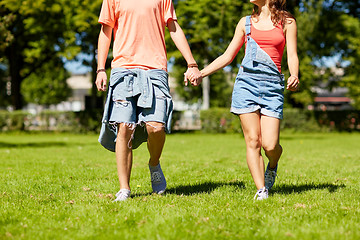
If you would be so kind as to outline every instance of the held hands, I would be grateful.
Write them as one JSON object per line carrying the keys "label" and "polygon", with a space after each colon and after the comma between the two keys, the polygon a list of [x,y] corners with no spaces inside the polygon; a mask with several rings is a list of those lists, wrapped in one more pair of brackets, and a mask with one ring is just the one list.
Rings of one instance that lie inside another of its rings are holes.
{"label": "held hands", "polygon": [[186,72],[184,74],[184,83],[186,87],[188,85],[188,81],[190,81],[190,82],[193,86],[197,86],[201,84],[202,80],[202,75],[198,68],[196,67],[190,67],[192,68],[188,68]]}
{"label": "held hands", "polygon": [[294,91],[298,90],[299,84],[299,80],[297,76],[293,75],[292,75],[288,78],[287,85],[287,90]]}

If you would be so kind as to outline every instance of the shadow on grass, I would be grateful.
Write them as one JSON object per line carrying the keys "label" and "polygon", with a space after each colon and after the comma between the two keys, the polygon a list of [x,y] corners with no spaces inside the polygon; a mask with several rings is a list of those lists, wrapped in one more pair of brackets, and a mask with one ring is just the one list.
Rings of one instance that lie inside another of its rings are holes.
{"label": "shadow on grass", "polygon": [[167,189],[165,193],[168,194],[186,195],[190,195],[200,193],[209,193],[213,191],[217,188],[225,186],[234,186],[238,188],[244,188],[245,184],[244,183],[240,181],[236,181],[226,182],[222,181],[224,182],[205,182],[196,184],[188,185],[181,185],[177,186]]}
{"label": "shadow on grass", "polygon": [[[240,181],[236,181],[226,182],[222,181],[224,182],[205,182],[196,184],[188,185],[181,185],[170,188],[167,188],[164,194],[166,195],[170,194],[183,195],[187,195],[187,196],[200,193],[209,193],[220,187],[227,186],[234,186],[238,188],[245,188],[245,184],[244,183]],[[143,194],[145,193],[141,193],[139,194],[135,194],[131,195],[134,197],[138,197],[147,195],[151,195],[153,193]]]}
{"label": "shadow on grass", "polygon": [[14,143],[0,142],[0,148],[23,148],[27,147],[42,148],[58,146],[65,146],[68,144],[64,142],[45,142],[27,143]]}
{"label": "shadow on grass", "polygon": [[328,189],[330,193],[335,192],[340,188],[342,188],[347,187],[343,184],[338,184],[340,185],[329,183],[321,183],[319,184],[313,183],[309,184],[307,184],[293,185],[294,184],[289,185],[285,185],[275,186],[272,191],[274,193],[282,194],[286,194],[299,193],[307,191],[314,190]]}

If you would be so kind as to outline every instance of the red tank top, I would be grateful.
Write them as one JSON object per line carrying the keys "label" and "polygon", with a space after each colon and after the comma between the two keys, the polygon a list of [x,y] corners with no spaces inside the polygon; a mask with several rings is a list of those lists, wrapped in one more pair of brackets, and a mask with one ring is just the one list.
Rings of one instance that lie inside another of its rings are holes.
{"label": "red tank top", "polygon": [[281,24],[278,24],[276,27],[271,30],[260,30],[256,29],[252,24],[251,27],[251,36],[259,46],[262,49],[269,55],[274,62],[278,68],[279,72],[281,72],[281,62],[286,42],[285,37],[283,32],[283,28]]}

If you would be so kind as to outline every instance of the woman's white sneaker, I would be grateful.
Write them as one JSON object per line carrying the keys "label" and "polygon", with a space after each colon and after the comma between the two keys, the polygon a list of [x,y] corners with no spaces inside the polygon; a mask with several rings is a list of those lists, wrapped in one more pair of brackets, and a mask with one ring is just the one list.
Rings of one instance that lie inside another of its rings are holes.
{"label": "woman's white sneaker", "polygon": [[260,189],[256,192],[256,193],[254,197],[255,200],[263,200],[268,198],[268,191],[265,187]]}

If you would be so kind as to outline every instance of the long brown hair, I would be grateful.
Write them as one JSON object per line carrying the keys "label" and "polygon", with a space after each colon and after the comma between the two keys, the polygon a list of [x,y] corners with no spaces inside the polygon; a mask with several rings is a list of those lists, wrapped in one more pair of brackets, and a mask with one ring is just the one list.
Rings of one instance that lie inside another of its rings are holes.
{"label": "long brown hair", "polygon": [[[271,19],[275,26],[277,26],[280,22],[284,28],[284,26],[287,20],[287,18],[291,18],[295,20],[296,21],[295,17],[290,13],[286,10],[286,0],[269,0],[269,7],[271,14]],[[259,9],[257,5],[254,5],[254,7],[252,15],[254,17],[258,17],[259,15]]]}

